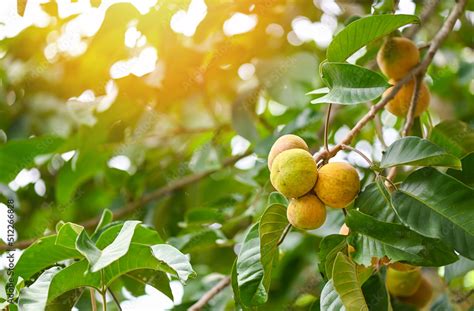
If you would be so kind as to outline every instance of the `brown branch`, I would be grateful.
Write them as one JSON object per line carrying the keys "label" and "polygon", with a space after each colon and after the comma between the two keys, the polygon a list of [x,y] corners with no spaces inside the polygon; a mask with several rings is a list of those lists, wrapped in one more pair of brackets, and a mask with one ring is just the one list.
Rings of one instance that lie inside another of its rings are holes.
{"label": "brown branch", "polygon": [[387,176],[387,180],[389,183],[393,181],[393,180],[396,176],[397,172],[397,167],[393,166],[395,167],[390,168],[389,172]]}
{"label": "brown branch", "polygon": [[213,298],[231,283],[231,278],[228,276],[226,276],[218,283],[201,297],[198,301],[189,308],[188,311],[199,311],[203,309],[209,301]]}
{"label": "brown branch", "polygon": [[97,305],[94,291],[96,291],[92,288],[90,288],[90,293],[91,303],[92,311],[97,311]]}
{"label": "brown branch", "polygon": [[413,125],[415,116],[415,113],[418,101],[420,95],[420,91],[422,83],[423,76],[418,74],[414,80],[414,88],[410,104],[405,123],[402,133],[403,138],[404,137],[408,135]]}
{"label": "brown branch", "polygon": [[374,118],[374,122],[376,134],[383,148],[386,149],[387,147],[387,145],[383,136],[383,126],[379,115],[376,115]]}
{"label": "brown branch", "polygon": [[448,16],[441,28],[434,37],[423,61],[399,81],[395,85],[390,92],[375,105],[371,107],[368,113],[360,119],[343,140],[329,151],[323,151],[314,156],[316,163],[324,159],[330,158],[337,154],[342,148],[343,145],[349,145],[355,137],[369,121],[373,119],[378,111],[382,110],[387,103],[397,94],[404,84],[408,83],[413,77],[419,75],[423,76],[443,41],[444,41],[451,31],[456,21],[463,11],[466,4],[467,0],[459,0]]}
{"label": "brown branch", "polygon": [[405,35],[408,38],[413,38],[416,34],[426,22],[430,19],[434,12],[440,1],[441,0],[427,0],[424,2],[427,2],[422,11],[420,15],[420,22],[419,24],[415,24],[406,30]]}
{"label": "brown branch", "polygon": [[[172,182],[154,191],[143,196],[139,201],[131,202],[122,208],[113,212],[113,218],[118,219],[122,218],[140,209],[144,205],[150,202],[168,195],[175,191],[197,182],[207,177],[223,168],[233,165],[239,160],[251,154],[253,151],[248,151],[243,154],[231,157],[224,160],[220,168],[209,170],[186,176],[178,180]],[[0,251],[16,249],[23,249],[27,247],[37,240],[37,238],[20,241],[11,246],[7,245],[0,245]],[[87,228],[94,228],[98,223],[101,217],[95,217],[79,224]]]}

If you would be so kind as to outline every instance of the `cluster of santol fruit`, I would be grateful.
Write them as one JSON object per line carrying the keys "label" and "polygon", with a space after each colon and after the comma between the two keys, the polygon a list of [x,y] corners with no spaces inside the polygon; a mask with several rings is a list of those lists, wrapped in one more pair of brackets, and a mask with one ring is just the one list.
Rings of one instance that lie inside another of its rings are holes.
{"label": "cluster of santol fruit", "polygon": [[[416,45],[409,39],[401,37],[389,37],[382,46],[377,55],[377,62],[380,69],[386,76],[390,78],[389,83],[393,85],[395,84],[411,71],[414,67],[418,65],[420,61],[420,54]],[[415,84],[415,80],[413,79],[403,86],[395,96],[386,106],[386,110],[399,117],[403,117],[407,116],[414,91]],[[422,81],[420,87],[416,108],[414,112],[414,117],[418,117],[428,108],[430,100],[430,93],[426,83]],[[384,92],[384,96],[390,93],[393,87],[391,87]]]}
{"label": "cluster of santol fruit", "polygon": [[318,168],[304,140],[296,135],[284,135],[277,140],[272,147],[268,157],[268,165],[271,172],[270,179],[274,188],[290,200],[287,212],[287,218],[291,225],[299,229],[310,230],[318,228],[324,224],[326,217],[326,205],[333,208],[344,208],[352,202],[360,191],[360,184],[358,172],[350,164],[342,162],[334,162],[326,164]]}

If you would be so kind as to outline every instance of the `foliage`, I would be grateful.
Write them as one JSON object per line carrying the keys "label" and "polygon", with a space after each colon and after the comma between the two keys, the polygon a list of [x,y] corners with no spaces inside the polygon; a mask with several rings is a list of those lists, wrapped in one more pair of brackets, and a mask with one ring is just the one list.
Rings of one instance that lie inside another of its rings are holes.
{"label": "foliage", "polygon": [[[386,290],[386,266],[399,262],[422,267],[423,273],[443,290],[430,300],[431,310],[458,310],[470,306],[474,265],[474,111],[472,45],[472,2],[463,14],[465,0],[416,2],[415,14],[395,14],[398,1],[351,2],[337,1],[244,1],[229,3],[217,1],[179,1],[152,5],[95,1],[85,10],[65,11],[65,4],[21,2],[18,10],[27,22],[36,7],[52,20],[9,33],[3,26],[13,22],[0,20],[0,198],[2,214],[11,205],[14,212],[0,218],[15,228],[15,240],[2,233],[0,245],[5,261],[12,252],[17,258],[12,277],[6,264],[0,275],[0,307],[15,310],[89,310],[94,303],[112,311],[150,293],[150,287],[164,294],[160,299],[176,310],[413,310]],[[346,161],[358,169],[361,189],[353,203],[343,209],[328,208],[324,226],[307,232],[290,227],[287,218],[288,199],[273,189],[265,160],[275,139],[290,132],[303,138],[320,166],[329,160]],[[430,108],[418,118],[397,117],[384,110],[382,94],[395,82],[382,75],[375,64],[376,53],[386,37],[400,35],[409,37],[419,45],[427,41],[437,58],[420,47],[422,61],[427,58],[429,67],[416,73],[424,75],[432,97]],[[233,34],[229,25],[236,12],[257,23],[250,30]],[[434,45],[455,8],[462,8],[456,26]],[[191,20],[193,9],[202,13],[201,21]],[[196,23],[195,29],[179,28],[180,17],[188,26]],[[344,222],[351,232],[337,234]],[[434,5],[429,16],[423,16],[427,5]],[[310,28],[305,37],[301,28]],[[13,288],[10,301],[6,293]]]}

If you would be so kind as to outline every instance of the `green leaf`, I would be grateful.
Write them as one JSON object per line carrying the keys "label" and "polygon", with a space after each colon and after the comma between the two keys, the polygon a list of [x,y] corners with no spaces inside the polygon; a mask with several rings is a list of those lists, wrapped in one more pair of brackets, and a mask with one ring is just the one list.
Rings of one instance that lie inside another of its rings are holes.
{"label": "green leaf", "polygon": [[449,167],[459,169],[461,168],[461,161],[456,157],[446,152],[445,150],[429,141],[421,138],[412,136],[413,137],[405,137],[398,140],[391,144],[383,154],[380,166],[382,168],[386,168],[401,165],[424,166],[438,166]]}
{"label": "green leaf", "polygon": [[97,226],[92,235],[92,239],[94,240],[94,238],[100,231],[103,228],[107,225],[111,223],[113,219],[113,213],[108,209],[104,209],[102,213],[101,217]]}
{"label": "green leaf", "polygon": [[164,294],[172,300],[173,300],[173,295],[169,283],[170,281],[165,272],[148,269],[144,269],[142,270],[136,270],[123,275],[120,279],[123,283],[126,289],[132,293],[136,297],[141,296],[146,294],[145,289],[145,285],[150,285]]}
{"label": "green leaf", "polygon": [[[117,222],[115,223],[111,223],[101,228],[96,232],[91,240],[96,242],[95,244],[99,250],[103,249],[114,241],[122,229],[124,224],[123,222]],[[73,249],[76,249],[76,241],[79,235],[84,229],[82,226],[71,223],[66,223],[61,228],[56,238],[56,244],[65,247]],[[152,245],[163,243],[163,240],[156,231],[140,223],[135,229],[131,242],[138,243],[151,246]]]}
{"label": "green leaf", "polygon": [[218,240],[223,242],[228,241],[226,237],[221,231],[214,229],[205,229],[203,230],[199,229],[198,231],[194,231],[188,234],[183,235],[178,237],[171,237],[168,242],[172,245],[180,250],[185,253],[188,253],[194,251],[203,251],[210,248],[218,246],[217,242]]}
{"label": "green leaf", "polygon": [[388,14],[392,13],[395,9],[395,1],[393,0],[377,0],[373,1],[372,7],[374,11],[374,14]]}
{"label": "green leaf", "polygon": [[38,240],[33,244],[23,251],[14,269],[16,278],[21,276],[26,282],[33,276],[44,269],[52,266],[56,263],[67,259],[76,258],[80,258],[81,254],[74,249],[66,248],[55,244],[56,236],[48,236]]}
{"label": "green leaf", "polygon": [[[163,243],[164,241],[160,236],[157,231],[150,227],[143,224],[136,227],[131,241],[133,243],[137,243],[150,246],[153,245]],[[124,223],[112,223],[102,229],[97,233],[98,237],[97,238],[96,244],[99,249],[104,249],[108,244],[112,243],[122,229]]]}
{"label": "green leaf", "polygon": [[334,262],[333,275],[333,281],[334,287],[338,293],[347,311],[355,311],[368,310],[368,309],[359,281],[355,264],[345,255],[339,251]]}
{"label": "green leaf", "polygon": [[91,262],[91,271],[94,272],[98,271],[109,265],[123,256],[128,252],[129,248],[135,229],[140,222],[141,221],[126,221],[123,226],[119,234],[115,240],[109,245],[101,251],[100,257],[95,261]]}
{"label": "green leaf", "polygon": [[152,245],[151,247],[153,254],[157,259],[166,264],[174,270],[182,283],[185,283],[190,277],[194,277],[196,273],[194,271],[187,256],[182,253],[171,245],[163,244]]}
{"label": "green leaf", "polygon": [[84,229],[84,227],[73,223],[68,222],[62,225],[56,236],[56,239],[55,244],[59,246],[65,247],[71,249],[76,249],[76,242],[77,238],[79,235]]}
{"label": "green leaf", "polygon": [[451,120],[447,121],[444,121],[440,123],[433,128],[429,139],[436,144],[444,148],[448,152],[460,158],[461,158],[470,153],[474,152],[474,129],[466,123],[458,120]]}
{"label": "green leaf", "polygon": [[[167,264],[157,259],[152,253],[150,246],[136,244],[132,243],[127,254],[103,269],[104,278],[103,283],[107,287],[119,277],[132,271],[146,269],[157,270],[172,274],[177,275],[176,271]],[[101,277],[101,272],[89,272],[89,265],[88,260],[84,259],[74,263],[60,271],[52,280],[48,296],[48,301],[52,301],[61,295],[73,289],[84,287],[92,287],[100,290],[102,284]]]}
{"label": "green leaf", "polygon": [[385,222],[400,223],[400,221],[397,216],[391,202],[391,198],[384,184],[384,180],[379,177],[377,177],[376,181],[366,186],[362,192],[360,192],[354,203],[354,208],[356,208],[363,213],[371,216],[378,220]]}
{"label": "green leaf", "polygon": [[23,311],[31,311],[44,310],[46,306],[48,297],[48,293],[52,278],[61,270],[57,267],[53,267],[43,272],[33,284],[28,287],[22,288],[20,293],[19,300],[19,309]]}
{"label": "green leaf", "polygon": [[321,103],[329,103],[346,105],[350,105],[368,102],[377,98],[390,86],[381,74],[359,66],[345,63],[333,63],[325,62],[321,64],[321,73],[324,81],[330,89],[329,93],[321,97],[315,99],[310,102],[314,104]]}
{"label": "green leaf", "polygon": [[269,59],[263,59],[258,62],[256,70],[256,75],[263,84],[266,90],[272,99],[280,104],[288,107],[302,109],[308,104],[308,99],[305,93],[310,89],[316,87],[318,78],[316,74],[318,67],[318,61],[314,53],[304,52],[299,52],[285,57],[281,56],[273,57]]}
{"label": "green leaf", "polygon": [[273,192],[269,194],[268,201],[267,205],[269,206],[273,204],[279,204],[284,206],[288,206],[289,203],[287,198],[280,193],[278,192]]}
{"label": "green leaf", "polygon": [[385,282],[384,281],[379,274],[374,274],[363,284],[362,289],[366,302],[370,310],[385,311],[391,311],[392,309],[390,301],[390,297],[386,288]]}
{"label": "green leaf", "polygon": [[76,289],[65,293],[58,297],[52,301],[47,303],[47,305],[45,311],[56,311],[73,310],[73,308],[78,301],[81,297],[84,291],[83,287],[80,289]]}
{"label": "green leaf", "polygon": [[467,273],[472,270],[474,270],[474,260],[471,260],[462,256],[460,256],[460,260],[457,261],[445,267],[445,271],[444,276],[445,280],[449,283],[450,282],[454,279],[463,276]]}
{"label": "green leaf", "polygon": [[240,93],[235,102],[232,106],[232,126],[239,135],[252,142],[259,140],[259,134],[256,128],[255,123],[255,106],[257,102],[258,98],[257,91],[253,89],[249,91],[241,94]]}
{"label": "green leaf", "polygon": [[232,266],[231,273],[231,285],[233,290],[234,298],[236,305],[241,304],[240,296],[240,292],[238,283],[237,266],[237,262],[238,258],[236,258]]}
{"label": "green leaf", "polygon": [[272,204],[266,209],[261,218],[259,227],[260,245],[260,261],[263,268],[263,276],[262,283],[267,293],[268,293],[270,287],[273,265],[276,259],[277,260],[279,255],[278,242],[288,224],[288,221],[286,215],[286,206],[279,204]]}
{"label": "green leaf", "polygon": [[347,247],[346,238],[345,236],[335,234],[326,236],[321,240],[319,248],[319,261],[320,259],[319,267],[319,271],[324,275],[326,279],[332,279],[332,269],[334,265],[334,261],[338,253],[342,251]]}
{"label": "green leaf", "polygon": [[424,235],[443,240],[447,245],[451,245],[463,256],[474,259],[474,221],[474,190],[453,178],[432,168],[424,168],[414,172],[407,178],[393,195],[393,203],[402,221],[414,230]]}
{"label": "green leaf", "polygon": [[5,183],[11,182],[22,169],[32,167],[36,156],[53,153],[64,143],[62,138],[51,136],[44,136],[42,137],[37,137],[21,140],[13,140],[9,141],[5,144],[0,145],[0,182]]}
{"label": "green leaf", "polygon": [[331,278],[325,285],[321,293],[320,304],[320,309],[326,311],[346,311],[346,309],[338,293],[335,289],[334,286],[333,281]]}
{"label": "green leaf", "polygon": [[[356,233],[365,236],[374,244],[370,247],[376,247],[377,255],[375,256],[380,258],[386,255],[393,261],[405,261],[413,265],[424,266],[442,266],[456,261],[458,258],[454,253],[451,248],[439,240],[421,235],[400,224],[388,223],[379,221],[372,217],[355,210],[350,210],[346,219],[346,223],[351,229],[351,237]],[[361,251],[374,252],[366,246],[360,240],[354,239],[353,244],[357,251]]]}
{"label": "green leaf", "polygon": [[418,16],[410,15],[398,14],[400,15],[383,15],[369,16],[356,20],[340,31],[333,39],[327,50],[327,59],[331,62],[340,62],[344,61],[350,56],[361,48],[371,42],[389,34],[401,27],[405,25],[419,22]]}
{"label": "green leaf", "polygon": [[89,237],[87,233],[83,228],[82,230],[79,234],[75,242],[75,246],[78,251],[85,257],[92,267],[92,264],[98,260],[101,256],[101,250],[97,248],[97,247],[94,243]]}
{"label": "green leaf", "polygon": [[195,208],[186,213],[186,221],[187,223],[198,224],[211,224],[217,222],[223,222],[224,220],[224,216],[220,210],[213,208]]}
{"label": "green leaf", "polygon": [[97,272],[123,256],[127,253],[135,230],[140,221],[126,221],[123,225],[119,233],[112,243],[108,245],[101,251],[88,236],[85,230],[82,230],[77,239],[75,244],[78,251],[86,257],[91,266],[90,270],[93,272]]}
{"label": "green leaf", "polygon": [[105,166],[108,154],[104,153],[99,153],[95,150],[77,154],[78,158],[76,162],[72,161],[67,162],[61,169],[58,174],[56,184],[56,188],[55,192],[58,203],[67,205],[70,200],[74,200],[74,195],[77,189],[81,184],[101,171]]}
{"label": "green leaf", "polygon": [[355,235],[351,234],[349,238],[350,244],[356,249],[351,255],[353,260],[357,263],[366,266],[370,266],[372,262],[372,258],[383,258],[387,253],[383,244],[376,239],[370,237],[366,235],[360,234]]}
{"label": "green leaf", "polygon": [[259,228],[259,224],[257,223],[251,227],[244,240],[241,246],[240,252],[238,256],[236,265],[237,279],[241,302],[246,306],[253,306],[262,304],[266,302],[268,295],[264,285],[262,282],[264,277],[264,272],[262,264],[260,260],[260,249]]}
{"label": "green leaf", "polygon": [[458,170],[449,169],[447,172],[448,175],[452,176],[472,188],[474,188],[474,153],[470,153],[470,154],[466,156],[461,160],[462,168],[460,171]]}

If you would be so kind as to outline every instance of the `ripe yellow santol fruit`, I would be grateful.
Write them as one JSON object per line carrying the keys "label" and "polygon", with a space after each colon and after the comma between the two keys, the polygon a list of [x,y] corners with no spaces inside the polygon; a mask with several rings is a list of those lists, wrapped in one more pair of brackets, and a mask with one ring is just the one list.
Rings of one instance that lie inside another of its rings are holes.
{"label": "ripe yellow santol fruit", "polygon": [[387,288],[390,293],[391,294],[398,297],[406,297],[414,295],[418,289],[421,283],[422,279],[421,271],[420,267],[417,267],[406,264],[396,263],[389,266],[387,270],[386,281]]}
{"label": "ripe yellow santol fruit", "polygon": [[360,183],[358,173],[350,164],[342,162],[333,162],[325,165],[318,170],[318,179],[314,189],[318,197],[327,205],[334,208],[344,208],[352,202],[360,191]]}
{"label": "ripe yellow santol fruit", "polygon": [[326,209],[324,205],[314,194],[310,193],[296,199],[292,199],[288,207],[287,212],[287,217],[290,224],[299,229],[308,230],[316,229],[323,225],[325,221],[326,217]]}
{"label": "ripe yellow santol fruit", "polygon": [[268,156],[268,167],[271,171],[271,169],[274,158],[282,152],[287,150],[294,149],[302,149],[308,151],[309,149],[305,141],[300,137],[292,134],[288,134],[280,137],[276,140],[271,149]]}
{"label": "ripe yellow santol fruit", "polygon": [[[345,235],[345,236],[349,235],[350,231],[349,227],[344,223],[341,227],[339,233],[341,235]],[[348,252],[349,254],[354,252],[355,250],[355,249],[352,245],[348,245]]]}
{"label": "ripe yellow santol fruit", "polygon": [[398,37],[393,37],[387,39],[378,52],[377,57],[377,62],[382,72],[391,79],[400,80],[412,69],[420,62],[420,54],[418,49],[412,41],[406,38]]}
{"label": "ripe yellow santol fruit", "polygon": [[314,186],[318,177],[318,173],[316,164],[313,158],[309,152],[302,149],[291,149],[282,152],[276,156],[273,162],[270,177],[271,182],[275,189],[288,198],[298,198],[309,192]]}
{"label": "ripe yellow santol fruit", "polygon": [[432,297],[433,291],[433,289],[430,283],[423,277],[422,276],[421,282],[418,288],[414,294],[408,297],[399,297],[400,300],[405,303],[413,305],[420,309],[424,308],[430,301]]}
{"label": "ripe yellow santol fruit", "polygon": [[[402,86],[402,87],[392,100],[389,101],[386,106],[386,109],[393,114],[399,117],[406,117],[408,113],[414,90],[414,86],[415,82],[412,80],[406,84]],[[414,116],[416,117],[420,116],[423,112],[427,110],[430,102],[430,93],[428,88],[423,81],[420,87],[419,95],[416,107]],[[383,96],[385,96],[391,92],[392,87],[384,92]],[[389,81],[393,84],[397,83],[394,81]]]}

